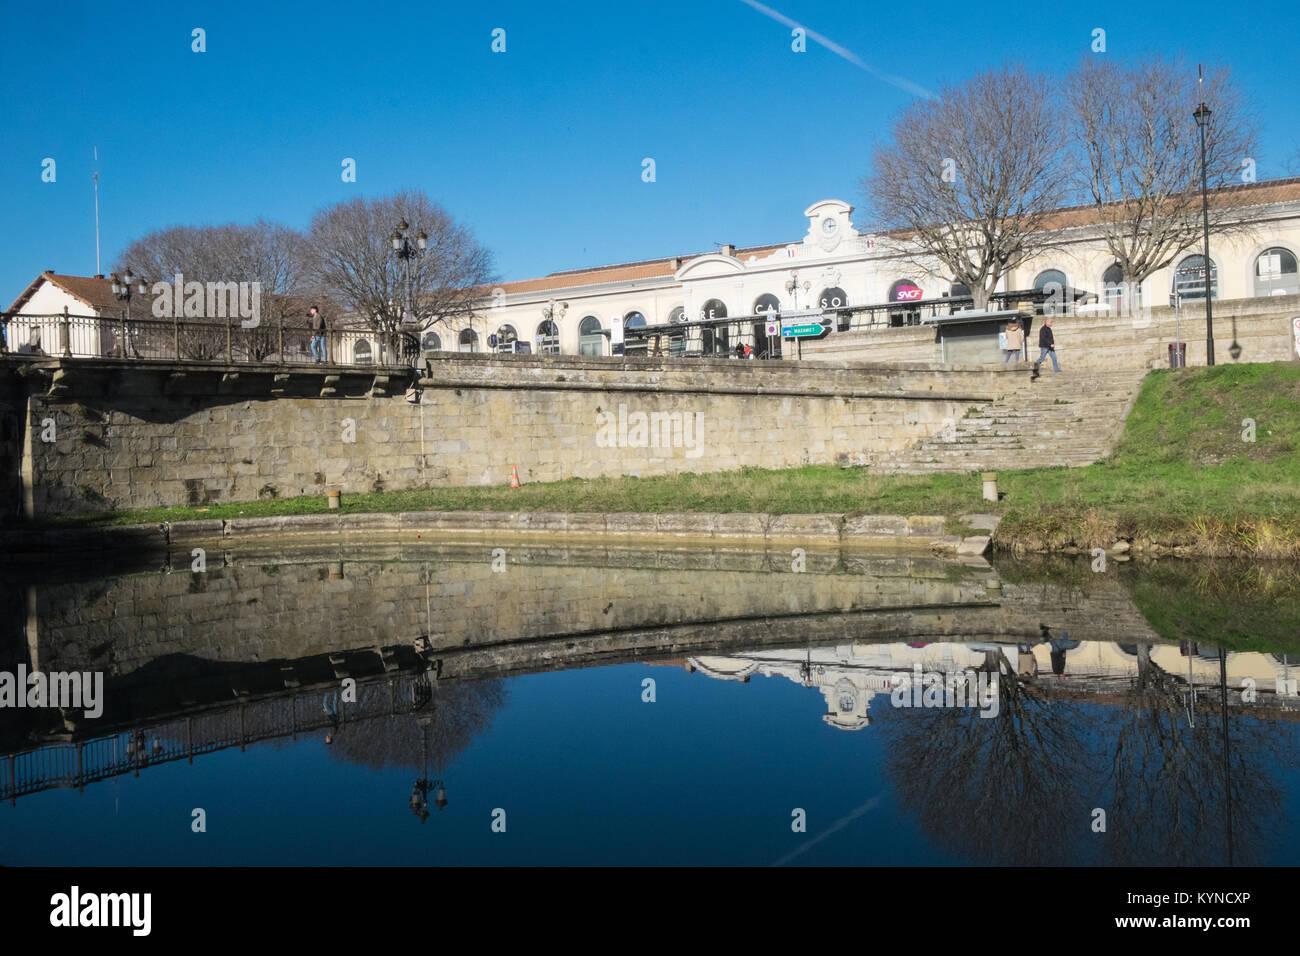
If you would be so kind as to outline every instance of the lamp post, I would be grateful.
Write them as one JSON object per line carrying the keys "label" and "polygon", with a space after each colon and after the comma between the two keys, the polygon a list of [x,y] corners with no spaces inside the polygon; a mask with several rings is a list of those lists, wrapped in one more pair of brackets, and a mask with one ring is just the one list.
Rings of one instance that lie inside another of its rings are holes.
{"label": "lamp post", "polygon": [[1206,164],[1206,130],[1212,112],[1202,100],[1193,114],[1199,129],[1200,137],[1202,190],[1203,212],[1203,266],[1205,274],[1206,341],[1208,366],[1215,366],[1214,344],[1212,324],[1212,270],[1209,247],[1208,192],[1208,180]]}
{"label": "lamp post", "polygon": [[[126,309],[121,332],[122,339],[121,350],[122,358],[126,357],[128,330],[128,324],[130,320],[130,304],[133,297],[137,295],[142,297],[148,293],[148,287],[143,277],[137,277],[128,268],[120,279],[115,273],[110,276],[112,284],[111,288],[112,292],[117,299],[126,303]],[[132,350],[139,354],[132,342]]]}
{"label": "lamp post", "polygon": [[411,275],[411,260],[423,255],[427,249],[427,235],[422,228],[412,237],[409,233],[409,223],[403,218],[396,227],[390,239],[391,253],[403,263],[407,296],[405,318],[409,316],[409,321],[416,322],[416,317]]}
{"label": "lamp post", "polygon": [[[557,355],[559,351],[559,344],[558,340],[560,335],[559,322],[567,311],[568,303],[563,301],[557,303],[554,299],[550,299],[542,311],[543,318],[551,324],[555,332],[555,342],[546,344],[546,348],[553,347]],[[539,353],[543,351],[543,337],[539,337]]]}
{"label": "lamp post", "polygon": [[811,285],[808,280],[800,284],[797,279],[797,271],[791,273],[791,277],[785,284],[785,290],[793,296],[793,307],[797,312],[798,308],[797,298],[800,289],[806,292],[810,289]]}

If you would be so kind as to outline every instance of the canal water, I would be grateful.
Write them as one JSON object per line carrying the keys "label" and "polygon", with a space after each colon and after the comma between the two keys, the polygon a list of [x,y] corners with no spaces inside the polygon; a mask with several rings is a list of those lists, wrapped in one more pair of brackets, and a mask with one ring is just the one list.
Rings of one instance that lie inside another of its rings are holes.
{"label": "canal water", "polygon": [[[1299,861],[1300,569],[1284,565],[1133,563],[960,561],[846,552],[506,547],[420,543],[275,548],[58,564],[0,563],[0,864],[17,865],[371,865],[556,864],[930,865],[1293,864]],[[2,682],[38,672],[50,679],[45,697],[5,698]]]}

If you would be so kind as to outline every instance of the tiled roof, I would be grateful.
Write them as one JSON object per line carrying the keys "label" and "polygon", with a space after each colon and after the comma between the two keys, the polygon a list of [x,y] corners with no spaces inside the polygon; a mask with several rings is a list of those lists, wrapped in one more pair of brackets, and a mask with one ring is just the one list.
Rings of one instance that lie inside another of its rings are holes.
{"label": "tiled roof", "polygon": [[[6,311],[10,314],[21,312],[24,305],[36,292],[42,283],[47,281],[84,303],[96,312],[110,312],[115,316],[125,305],[112,293],[112,280],[102,276],[80,276],[57,274],[47,269],[31,283]],[[273,301],[282,299],[284,303],[284,314],[286,321],[307,320],[309,306],[317,303],[329,322],[351,323],[352,318],[346,311],[326,299],[297,296],[278,296],[271,294],[263,294],[262,301],[268,304]]]}
{"label": "tiled roof", "polygon": [[[674,257],[663,258],[552,273],[544,277],[501,283],[483,290],[485,298],[496,288],[512,294],[568,289],[582,286],[622,282],[638,279],[667,277],[675,274]],[[1240,184],[1211,191],[1211,205],[1220,197],[1244,206],[1263,205],[1300,200],[1300,177],[1247,184]],[[1059,209],[1047,220],[1046,229],[1060,229],[1090,225],[1099,222],[1095,207],[1090,204]],[[742,261],[751,255],[765,256],[786,247],[786,243],[738,249],[732,254]],[[700,253],[676,257],[680,265],[704,254]],[[883,234],[897,237],[905,234],[906,230],[894,230]]]}
{"label": "tiled roof", "polygon": [[112,292],[110,280],[102,276],[88,277],[57,274],[50,270],[46,270],[34,280],[19,296],[7,310],[10,314],[21,311],[22,306],[35,294],[42,282],[47,281],[85,303],[96,311],[120,308],[120,304]]}

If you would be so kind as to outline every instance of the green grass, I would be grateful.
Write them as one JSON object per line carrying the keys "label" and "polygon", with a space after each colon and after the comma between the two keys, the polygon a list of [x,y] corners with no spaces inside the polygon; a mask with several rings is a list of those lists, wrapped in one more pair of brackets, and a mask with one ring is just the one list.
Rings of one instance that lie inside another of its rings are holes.
{"label": "green grass", "polygon": [[[832,465],[779,470],[748,468],[730,472],[642,478],[608,478],[529,484],[518,490],[503,486],[436,488],[343,495],[343,513],[435,510],[613,512],[703,512],[936,514],[951,517],[975,511],[1004,514],[997,536],[999,543],[1054,548],[1107,546],[1120,537],[1254,556],[1300,558],[1300,364],[1272,363],[1152,372],[1147,378],[1112,458],[1090,466],[1000,472],[998,488],[1006,494],[998,504],[982,501],[979,475],[883,476]],[[324,495],[213,506],[119,512],[59,522],[87,526],[246,516],[326,513]],[[1255,442],[1242,441],[1244,418],[1255,420]]]}
{"label": "green grass", "polygon": [[[1277,557],[1300,557],[1300,364],[1276,363],[1155,372],[1148,376],[1111,459],[1083,468],[1010,473],[999,483],[1009,491],[1009,507],[998,538],[1083,547],[1106,546],[1119,537],[1189,545],[1207,551],[1217,544],[1244,554]],[[1255,421],[1255,442],[1243,441],[1243,420]]]}
{"label": "green grass", "polygon": [[1157,633],[1169,640],[1190,640],[1238,651],[1300,652],[1300,570],[1293,564],[1249,564],[1231,561],[1227,562],[1156,562],[1120,576],[1135,604]]}

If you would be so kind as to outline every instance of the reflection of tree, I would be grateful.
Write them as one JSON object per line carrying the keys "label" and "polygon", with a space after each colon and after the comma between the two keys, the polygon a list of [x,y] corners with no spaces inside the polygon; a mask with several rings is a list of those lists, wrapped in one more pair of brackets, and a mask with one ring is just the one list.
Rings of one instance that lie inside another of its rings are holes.
{"label": "reflection of tree", "polygon": [[1228,863],[1228,819],[1232,823],[1233,863],[1250,863],[1258,859],[1265,839],[1264,825],[1276,815],[1280,797],[1270,763],[1279,758],[1285,736],[1263,721],[1229,717],[1229,743],[1226,758],[1219,690],[1201,687],[1190,722],[1187,685],[1150,660],[1148,646],[1138,647],[1138,671],[1124,707],[1106,717],[1116,725],[1109,778],[1113,788],[1105,845],[1110,862],[1129,865],[1203,865]]}
{"label": "reflection of tree", "polygon": [[1046,700],[1035,686],[1020,682],[1005,655],[998,651],[985,666],[997,674],[999,709],[997,717],[981,717],[978,708],[891,709],[880,725],[886,737],[887,771],[902,808],[917,815],[922,830],[943,850],[982,862],[1025,865],[1076,862],[1077,846],[1086,835],[1093,799],[1084,799],[1096,774],[1094,748],[1087,747],[1082,709],[1071,702]]}
{"label": "reflection of tree", "polygon": [[[421,719],[429,718],[428,728],[429,764],[440,772],[480,733],[488,728],[497,710],[504,705],[506,698],[505,685],[498,680],[435,685],[430,703],[412,712],[366,720],[353,725],[343,722],[329,749],[349,762],[375,769],[398,767],[420,771],[425,767],[425,737]],[[387,694],[386,686],[374,690]]]}

